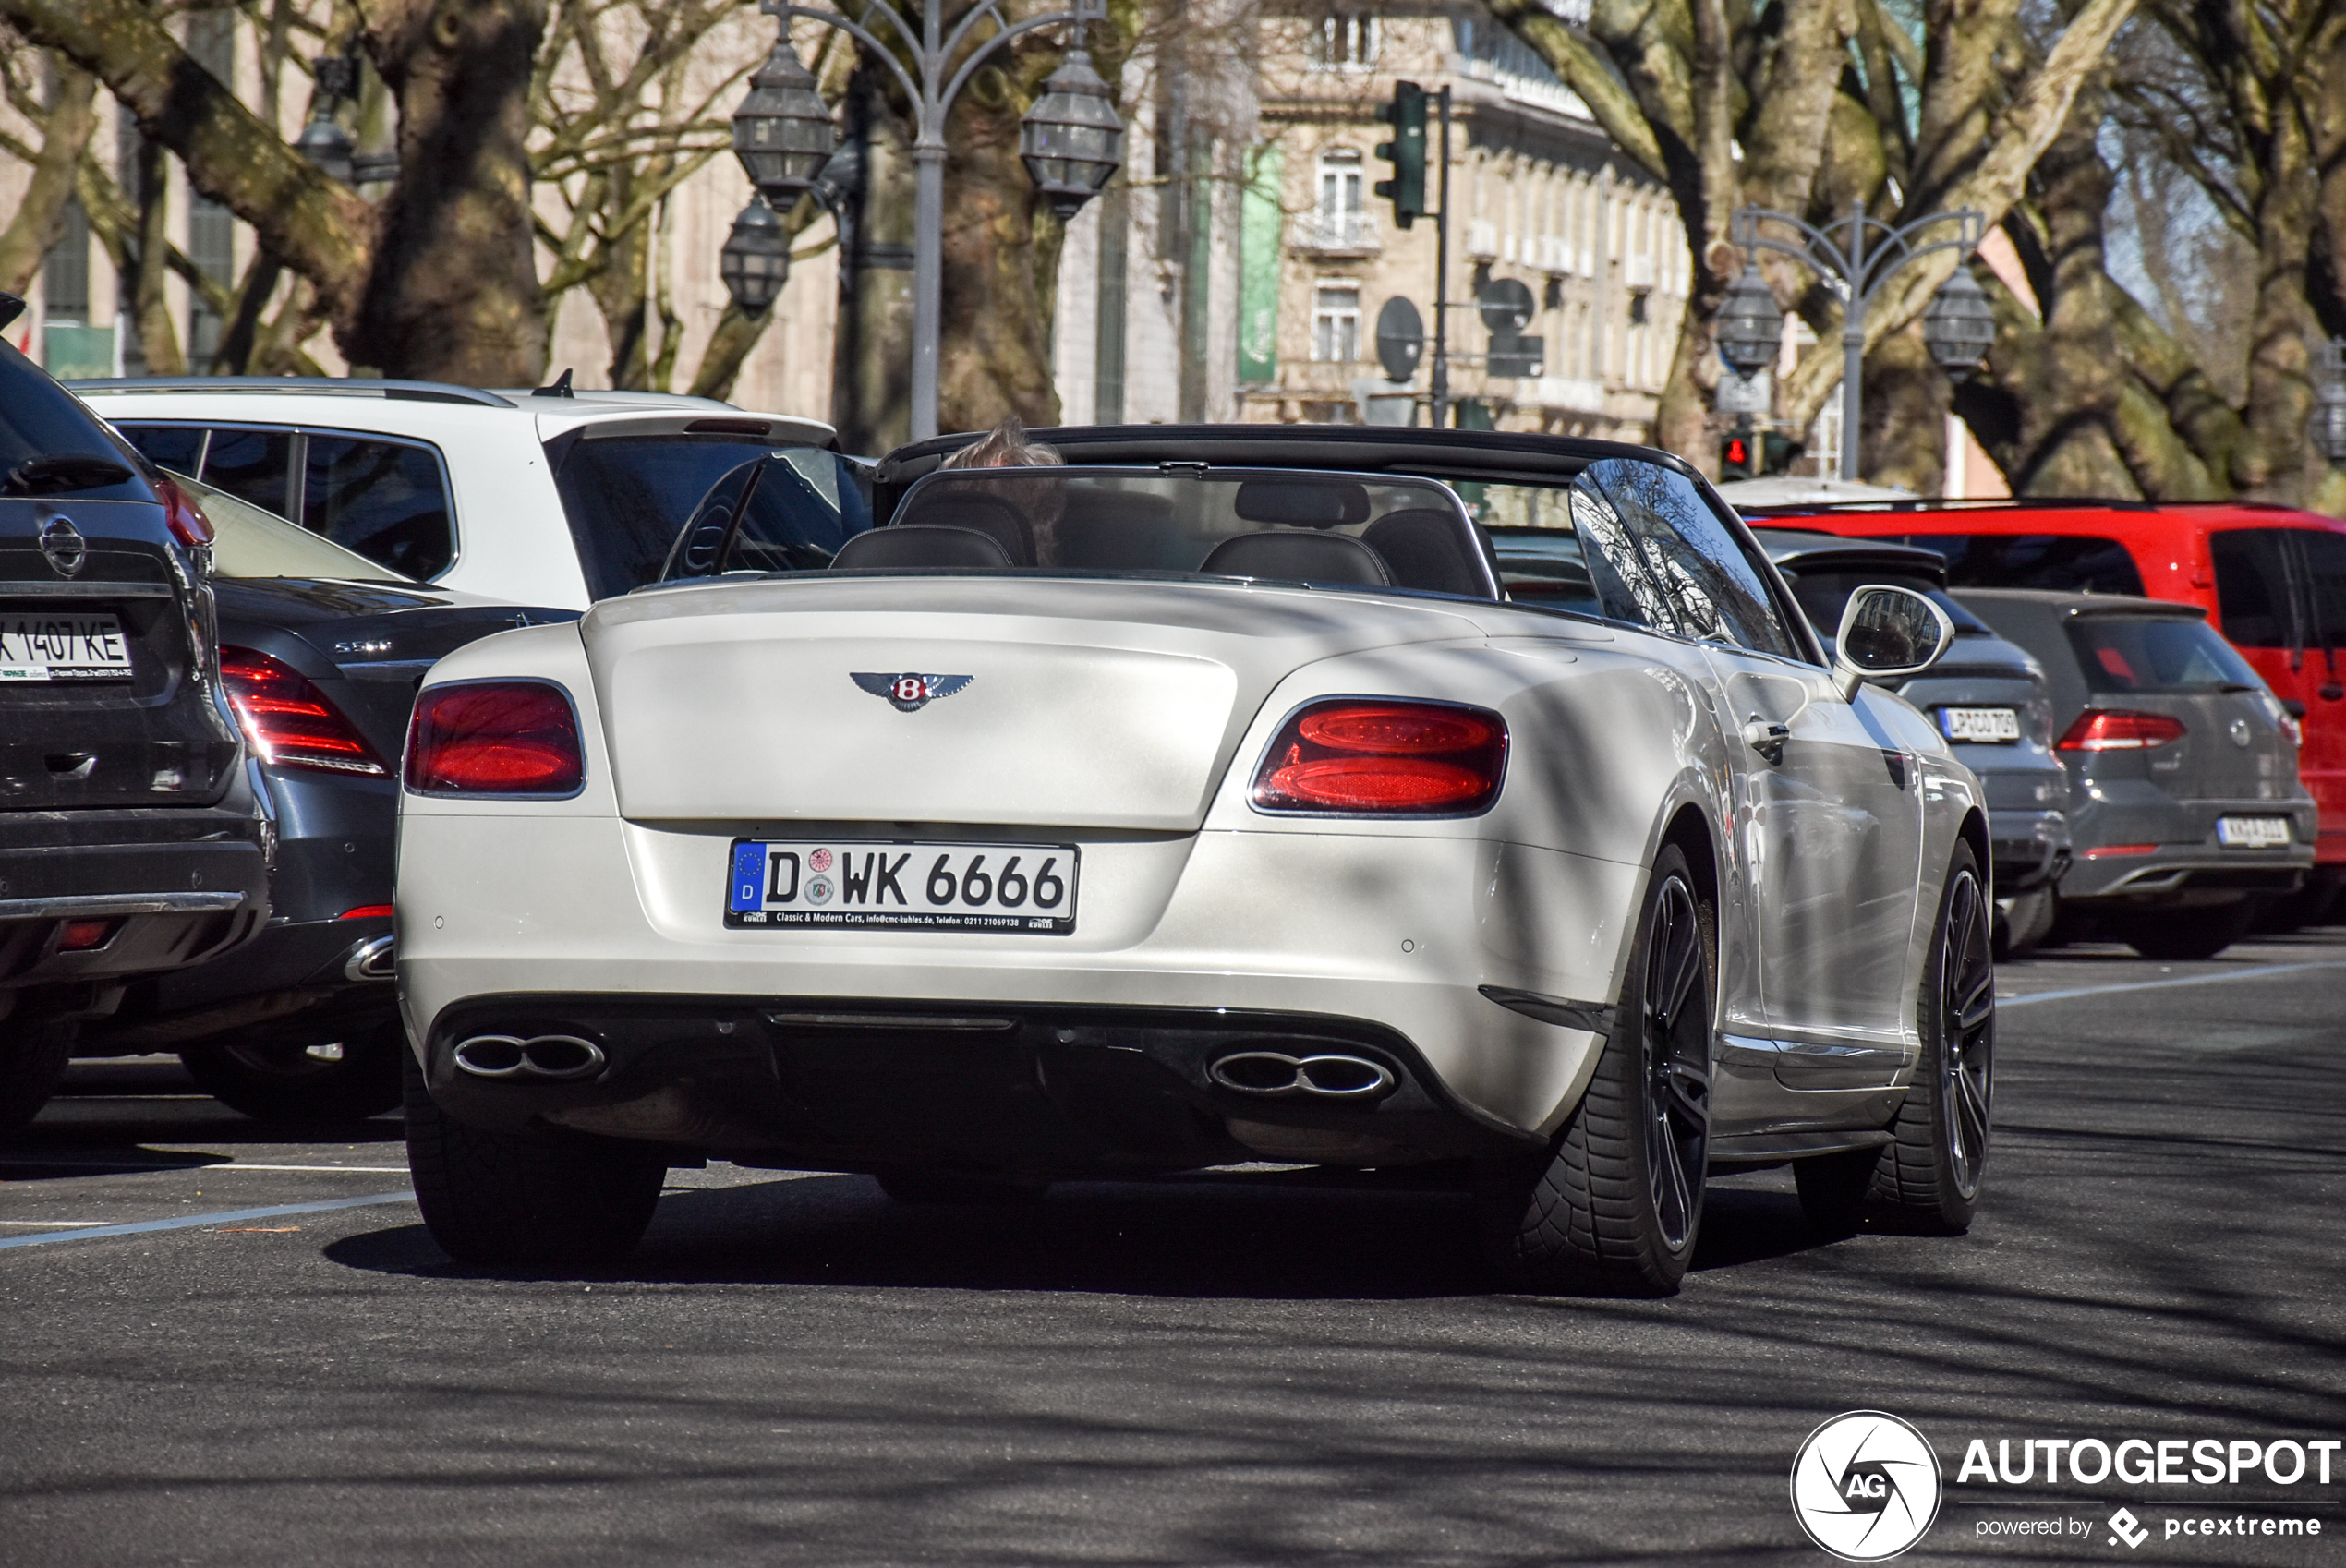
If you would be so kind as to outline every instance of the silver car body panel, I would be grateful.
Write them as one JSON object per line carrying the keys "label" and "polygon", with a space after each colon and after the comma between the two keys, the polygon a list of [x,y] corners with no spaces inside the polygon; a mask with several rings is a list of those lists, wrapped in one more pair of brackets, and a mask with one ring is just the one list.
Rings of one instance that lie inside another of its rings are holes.
{"label": "silver car body panel", "polygon": [[[1674,821],[1692,811],[1717,864],[1722,1032],[1781,1049],[1722,1052],[1713,1127],[1719,1137],[1880,1125],[1893,1113],[1919,1043],[1914,1012],[1927,933],[1959,831],[1983,836],[1977,783],[1920,714],[1887,692],[1840,701],[1825,669],[1609,624],[1464,599],[1224,583],[848,575],[834,579],[720,581],[605,600],[576,624],[505,633],[451,655],[427,683],[535,676],[570,692],[586,738],[586,786],[565,801],[404,797],[398,890],[401,1000],[419,1052],[446,1008],[490,994],[718,995],[1282,1010],[1373,1021],[1406,1038],[1459,1102],[1506,1128],[1549,1134],[1577,1104],[1602,1036],[1494,1001],[1485,988],[1602,1007],[1616,998],[1647,873]],[[730,842],[756,835],[1031,841],[1042,831],[1083,853],[1079,928],[1064,938],[939,932],[726,930],[720,914]],[[1468,703],[1501,713],[1511,736],[1505,788],[1487,814],[1457,820],[1270,815],[1250,804],[1252,776],[1284,718],[1314,697],[1365,694]],[[904,713],[854,683],[858,670],[972,675],[957,694]],[[1742,739],[1746,705],[1790,728],[1779,764]]]}

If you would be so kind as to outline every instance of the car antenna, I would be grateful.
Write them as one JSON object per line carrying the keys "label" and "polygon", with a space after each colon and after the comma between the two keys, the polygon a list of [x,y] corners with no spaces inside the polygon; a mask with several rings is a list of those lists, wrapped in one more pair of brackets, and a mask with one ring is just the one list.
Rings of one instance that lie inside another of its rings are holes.
{"label": "car antenna", "polygon": [[566,367],[551,384],[535,389],[531,396],[570,399],[574,397],[572,388],[573,370]]}

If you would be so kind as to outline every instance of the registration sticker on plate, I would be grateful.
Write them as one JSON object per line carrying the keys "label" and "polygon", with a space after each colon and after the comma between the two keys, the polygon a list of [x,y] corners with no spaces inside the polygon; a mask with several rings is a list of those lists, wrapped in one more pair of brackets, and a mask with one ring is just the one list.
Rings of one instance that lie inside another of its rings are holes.
{"label": "registration sticker on plate", "polygon": [[1947,707],[1939,708],[1941,730],[1948,740],[1960,742],[1989,743],[2018,742],[2021,734],[2017,712],[2008,707]]}
{"label": "registration sticker on plate", "polygon": [[2220,817],[2218,824],[2218,840],[2223,846],[2261,849],[2288,847],[2293,840],[2290,819],[2279,816],[2229,816]]}
{"label": "registration sticker on plate", "polygon": [[87,612],[36,614],[0,612],[0,682],[128,679],[134,674],[130,653],[118,620],[114,614]]}
{"label": "registration sticker on plate", "polygon": [[724,923],[730,928],[878,929],[1070,935],[1075,928],[1079,855],[1075,846],[851,840],[789,841],[743,839],[732,844]]}

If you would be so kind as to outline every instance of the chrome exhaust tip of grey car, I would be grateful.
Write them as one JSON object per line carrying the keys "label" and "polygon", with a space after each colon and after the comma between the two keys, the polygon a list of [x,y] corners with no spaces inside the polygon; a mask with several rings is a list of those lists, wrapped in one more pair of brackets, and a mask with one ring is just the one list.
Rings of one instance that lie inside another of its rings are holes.
{"label": "chrome exhaust tip of grey car", "polygon": [[1217,1058],[1208,1068],[1208,1077],[1217,1086],[1245,1094],[1266,1097],[1301,1096],[1343,1102],[1370,1102],[1390,1092],[1398,1082],[1393,1071],[1383,1063],[1364,1056],[1332,1052],[1299,1056],[1281,1051],[1261,1048],[1234,1052]]}
{"label": "chrome exhaust tip of grey car", "polygon": [[356,946],[347,956],[344,968],[345,978],[354,982],[393,980],[395,976],[394,936],[385,935],[371,938]]}
{"label": "chrome exhaust tip of grey car", "polygon": [[472,1076],[493,1079],[526,1078],[572,1080],[600,1071],[608,1060],[603,1049],[592,1042],[573,1035],[550,1034],[526,1038],[502,1034],[488,1034],[468,1038],[455,1046],[452,1054],[458,1067]]}

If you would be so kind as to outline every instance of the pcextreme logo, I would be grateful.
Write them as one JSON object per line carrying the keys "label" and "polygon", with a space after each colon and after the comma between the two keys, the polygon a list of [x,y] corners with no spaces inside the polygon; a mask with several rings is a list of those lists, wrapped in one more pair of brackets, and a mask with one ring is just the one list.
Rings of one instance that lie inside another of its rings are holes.
{"label": "pcextreme logo", "polygon": [[1862,1410],[1837,1415],[1812,1431],[1796,1454],[1791,1476],[1791,1501],[1796,1519],[1814,1543],[1835,1558],[1860,1562],[1881,1562],[1905,1551],[1927,1532],[1937,1516],[1941,1500],[1941,1476],[1936,1454],[1917,1428],[1883,1412]]}

